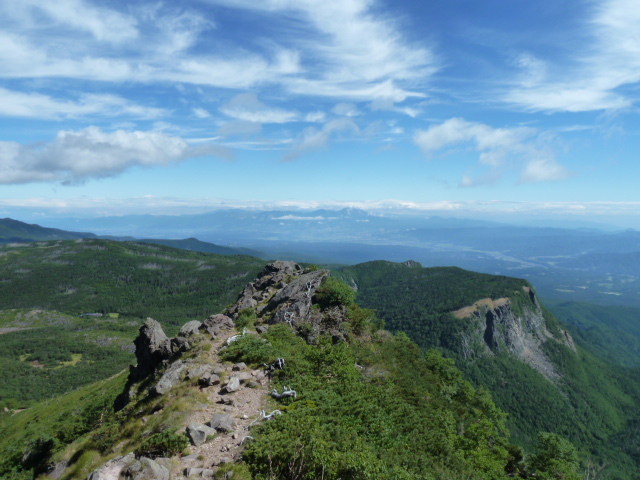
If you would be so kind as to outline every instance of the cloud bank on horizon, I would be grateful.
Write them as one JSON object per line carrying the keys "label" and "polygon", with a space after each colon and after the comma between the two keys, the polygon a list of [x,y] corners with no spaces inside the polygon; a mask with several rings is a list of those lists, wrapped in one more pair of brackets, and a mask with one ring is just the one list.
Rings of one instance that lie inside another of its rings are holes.
{"label": "cloud bank on horizon", "polygon": [[[143,1],[132,4],[91,0],[8,0],[0,4],[0,185],[10,190],[4,198],[40,198],[43,186],[68,185],[76,195],[107,189],[121,196],[157,195],[171,185],[175,197],[207,196],[204,177],[218,185],[219,197],[241,199],[245,194],[268,201],[295,201],[404,198],[409,202],[427,203],[441,200],[502,199],[537,201],[634,201],[630,180],[639,171],[637,105],[640,80],[640,10],[633,0],[509,2],[431,1],[346,0],[338,2],[315,0],[190,0],[179,4]],[[284,176],[290,180],[291,188],[269,189],[264,185]],[[322,189],[296,187],[309,179],[324,184]]]}

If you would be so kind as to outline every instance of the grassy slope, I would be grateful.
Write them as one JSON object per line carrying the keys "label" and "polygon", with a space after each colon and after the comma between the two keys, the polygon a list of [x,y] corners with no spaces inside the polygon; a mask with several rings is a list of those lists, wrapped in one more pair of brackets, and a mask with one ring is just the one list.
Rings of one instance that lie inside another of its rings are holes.
{"label": "grassy slope", "polygon": [[[127,366],[134,359],[130,350],[120,348],[131,344],[143,319],[150,316],[163,323],[168,334],[173,335],[182,324],[191,319],[203,319],[211,313],[217,313],[234,301],[245,284],[252,280],[263,267],[264,260],[242,256],[224,256],[179,250],[163,246],[92,239],[79,241],[59,241],[0,248],[0,309],[0,329],[24,329],[0,335],[0,407],[21,408],[36,400],[50,397],[110,375]],[[120,318],[76,316],[89,312],[118,313]]]}

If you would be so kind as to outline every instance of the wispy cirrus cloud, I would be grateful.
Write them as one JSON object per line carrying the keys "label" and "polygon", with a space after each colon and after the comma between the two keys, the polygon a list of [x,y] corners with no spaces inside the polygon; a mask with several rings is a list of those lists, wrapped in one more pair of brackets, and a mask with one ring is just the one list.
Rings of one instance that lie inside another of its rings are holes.
{"label": "wispy cirrus cloud", "polygon": [[329,141],[337,136],[343,135],[356,134],[360,131],[359,127],[351,120],[347,118],[338,118],[325,123],[321,129],[314,127],[309,127],[304,130],[300,139],[287,154],[283,157],[283,161],[288,161],[296,159],[308,152],[324,148],[328,145]]}
{"label": "wispy cirrus cloud", "polygon": [[[300,74],[282,80],[282,85],[291,92],[303,95],[315,95],[370,100],[385,98],[400,102],[410,97],[421,97],[425,94],[410,88],[417,84],[423,84],[437,69],[438,62],[433,52],[423,46],[417,47],[411,45],[402,37],[400,25],[390,17],[374,11],[375,3],[371,0],[353,0],[345,2],[328,2],[320,0],[268,0],[257,2],[246,0],[206,0],[211,3],[257,12],[296,25],[296,35],[284,40],[290,42],[300,56]],[[300,36],[300,29],[304,29],[305,34]]]}
{"label": "wispy cirrus cloud", "polygon": [[637,33],[640,22],[640,10],[635,0],[605,0],[592,4],[591,18],[583,27],[592,42],[577,42],[574,48],[572,62],[548,60],[527,52],[522,54],[519,60],[522,71],[522,77],[506,96],[505,100],[533,111],[574,112],[624,108],[629,106],[636,100],[620,89],[640,83],[640,37]]}
{"label": "wispy cirrus cloud", "polygon": [[125,131],[106,132],[96,127],[89,127],[79,131],[60,131],[53,142],[42,144],[23,145],[16,142],[0,142],[0,184],[19,184],[35,182],[60,182],[64,184],[80,183],[88,179],[115,176],[134,166],[148,167],[173,163],[189,158],[208,155],[228,156],[229,152],[225,149],[211,144],[189,145],[184,139],[159,132]]}
{"label": "wispy cirrus cloud", "polygon": [[260,101],[255,93],[246,93],[235,96],[219,110],[226,115],[241,121],[260,123],[286,123],[298,120],[300,116],[297,112],[276,108],[270,107]]}
{"label": "wispy cirrus cloud", "polygon": [[505,168],[524,165],[518,181],[524,183],[565,179],[571,174],[556,161],[553,155],[544,144],[539,131],[528,127],[496,128],[477,122],[470,122],[460,118],[452,118],[426,130],[418,131],[414,136],[414,141],[427,155],[432,156],[438,153],[444,153],[455,147],[469,148],[478,153],[479,163],[489,168],[489,172],[477,177],[465,175],[459,184],[463,187],[469,187],[494,183],[501,178]]}
{"label": "wispy cirrus cloud", "polygon": [[55,98],[41,93],[27,93],[0,88],[0,116],[45,119],[53,119],[74,118],[98,114],[113,117],[119,117],[126,116],[140,118],[156,118],[166,114],[164,109],[148,107],[133,103],[120,96],[109,94],[81,94],[78,98],[70,99]]}

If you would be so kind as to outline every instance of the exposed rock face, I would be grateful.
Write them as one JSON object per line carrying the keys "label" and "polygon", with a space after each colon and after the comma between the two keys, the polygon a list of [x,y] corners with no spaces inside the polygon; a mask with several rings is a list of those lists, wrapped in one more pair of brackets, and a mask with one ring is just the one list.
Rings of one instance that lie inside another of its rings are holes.
{"label": "exposed rock face", "polygon": [[476,338],[482,338],[483,344],[479,353],[477,343],[472,338],[466,337],[462,338],[463,350],[463,356],[468,357],[479,354],[493,354],[502,351],[507,351],[524,361],[551,380],[559,377],[552,362],[545,355],[541,347],[546,340],[553,339],[570,347],[575,350],[572,338],[567,331],[562,331],[562,338],[557,338],[547,329],[541,307],[533,290],[528,287],[522,287],[530,300],[530,304],[522,306],[522,314],[517,314],[512,307],[510,298],[495,299],[482,299],[472,305],[453,312],[457,318],[473,318],[477,327]]}
{"label": "exposed rock face", "polygon": [[133,341],[136,348],[135,352],[137,360],[137,366],[131,368],[131,372],[130,376],[131,380],[139,380],[151,374],[164,362],[170,358],[172,354],[171,341],[165,334],[160,324],[149,317],[140,329],[138,337]]}
{"label": "exposed rock face", "polygon": [[167,369],[158,382],[152,389],[152,393],[162,395],[166,393],[181,381],[183,371],[188,367],[181,360],[177,360]]}
{"label": "exposed rock face", "polygon": [[325,278],[330,274],[325,270],[317,270],[305,273],[301,267],[294,262],[277,261],[266,266],[259,278],[245,288],[236,304],[227,312],[230,317],[237,318],[240,312],[249,308],[254,309],[257,315],[267,319],[268,323],[273,324],[287,322],[294,328],[302,322],[320,323],[322,316],[311,311],[313,297]]}

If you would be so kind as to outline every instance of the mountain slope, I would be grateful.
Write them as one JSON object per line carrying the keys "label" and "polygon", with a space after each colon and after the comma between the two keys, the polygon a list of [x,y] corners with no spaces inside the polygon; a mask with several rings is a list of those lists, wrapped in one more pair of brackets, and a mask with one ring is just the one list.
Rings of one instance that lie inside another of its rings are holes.
{"label": "mountain slope", "polygon": [[43,241],[54,240],[65,240],[87,238],[96,238],[95,234],[80,232],[73,232],[52,228],[48,228],[33,224],[29,224],[8,218],[0,219],[0,243],[23,242]]}
{"label": "mountain slope", "polygon": [[[504,416],[484,389],[474,389],[450,362],[434,351],[423,357],[407,336],[377,330],[372,317],[354,304],[348,287],[327,277],[326,270],[305,271],[289,261],[267,265],[258,279],[248,285],[227,314],[185,324],[176,338],[168,339],[157,322],[148,319],[136,340],[138,365],[130,370],[127,385],[122,389],[123,374],[109,381],[112,391],[104,393],[96,404],[96,392],[109,382],[89,388],[56,402],[2,420],[4,436],[0,439],[0,473],[17,479],[47,473],[62,480],[87,477],[96,480],[134,477],[140,480],[199,477],[246,479],[355,479],[504,480],[515,477],[579,479],[577,452],[566,440],[553,435],[540,436],[540,450],[525,459],[523,450],[510,444],[504,425]],[[122,391],[117,413],[104,405],[118,388]],[[71,425],[59,421],[59,411],[71,412],[79,412]],[[46,412],[55,413],[37,431],[33,419]],[[235,335],[233,317],[243,333]],[[185,452],[189,437],[193,446]],[[199,423],[209,418],[208,426]]]}
{"label": "mountain slope", "polygon": [[76,315],[96,312],[143,318],[150,315],[156,316],[166,324],[176,327],[193,317],[217,313],[234,300],[241,287],[260,270],[264,262],[257,258],[241,256],[224,256],[179,250],[168,247],[137,242],[117,242],[105,240],[90,239],[73,242],[50,242],[42,244],[1,248],[0,253],[0,304],[7,308],[35,308],[53,310]]}
{"label": "mountain slope", "polygon": [[493,393],[496,403],[510,414],[508,423],[515,440],[522,445],[532,445],[537,430],[549,431],[567,436],[589,454],[615,464],[620,478],[636,478],[629,473],[637,471],[636,459],[624,452],[624,445],[618,443],[618,436],[634,431],[638,416],[634,407],[640,398],[639,372],[615,367],[576,345],[554,316],[539,303],[527,281],[467,272],[456,268],[423,268],[414,264],[409,266],[387,262],[372,262],[340,269],[339,274],[358,289],[358,301],[365,307],[375,309],[391,331],[404,331],[424,349],[442,348],[474,384],[486,386]]}

